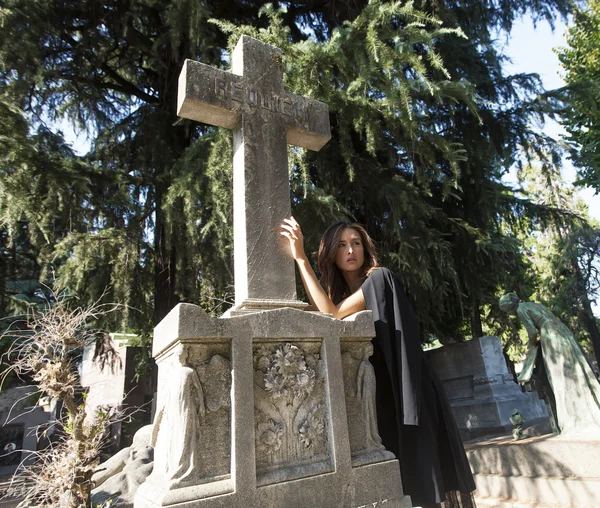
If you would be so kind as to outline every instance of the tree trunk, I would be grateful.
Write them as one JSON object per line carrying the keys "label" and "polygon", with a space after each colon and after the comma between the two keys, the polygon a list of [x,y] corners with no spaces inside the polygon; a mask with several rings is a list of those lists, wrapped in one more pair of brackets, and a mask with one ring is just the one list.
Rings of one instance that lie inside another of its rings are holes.
{"label": "tree trunk", "polygon": [[157,186],[155,198],[156,200],[156,216],[154,246],[155,294],[153,324],[156,325],[165,317],[178,302],[175,293],[176,261],[176,256],[174,242],[171,242],[171,247],[169,248],[167,242],[168,231],[164,213],[161,206],[164,194],[164,190]]}
{"label": "tree trunk", "polygon": [[478,303],[478,299],[473,298],[472,303],[472,311],[471,322],[472,338],[475,339],[482,337],[483,335],[482,325],[480,311]]}
{"label": "tree trunk", "polygon": [[590,335],[597,364],[600,369],[600,332],[597,323],[593,314],[588,296],[586,284],[584,280],[576,260],[572,260],[572,265],[575,272],[578,289],[582,303],[582,310],[580,314]]}
{"label": "tree trunk", "polygon": [[[0,256],[0,316],[4,316],[7,315],[6,304],[7,299],[6,292],[6,283],[8,276],[8,263],[5,255]],[[7,249],[7,234],[5,230],[0,230],[0,252],[5,252]]]}

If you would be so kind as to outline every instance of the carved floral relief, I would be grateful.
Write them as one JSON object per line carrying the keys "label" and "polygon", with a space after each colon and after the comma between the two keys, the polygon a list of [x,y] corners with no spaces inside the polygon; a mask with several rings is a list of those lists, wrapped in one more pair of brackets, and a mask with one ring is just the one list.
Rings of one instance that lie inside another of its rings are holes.
{"label": "carved floral relief", "polygon": [[321,342],[302,343],[302,347],[291,343],[278,343],[264,342],[254,346],[255,437],[257,472],[288,466],[302,465],[327,460],[329,455],[328,442],[328,413],[325,402],[324,369],[320,353]]}

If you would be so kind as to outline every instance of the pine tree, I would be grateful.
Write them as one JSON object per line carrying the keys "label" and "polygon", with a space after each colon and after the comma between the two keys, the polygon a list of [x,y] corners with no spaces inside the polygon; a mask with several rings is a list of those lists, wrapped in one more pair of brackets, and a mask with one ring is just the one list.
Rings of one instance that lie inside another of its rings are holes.
{"label": "pine tree", "polygon": [[[186,57],[226,68],[227,30],[249,33],[284,49],[287,89],[328,102],[334,139],[318,154],[290,151],[293,211],[307,229],[309,248],[315,249],[318,236],[333,219],[345,216],[365,224],[376,240],[385,264],[402,275],[428,334],[459,337],[481,334],[480,307],[490,303],[508,274],[522,273],[524,262],[515,241],[503,231],[503,222],[545,213],[542,208],[517,197],[499,179],[518,156],[520,148],[546,154],[552,146],[528,127],[534,111],[529,102],[541,90],[535,76],[505,77],[491,34],[509,28],[516,17],[527,11],[547,20],[567,12],[570,3],[558,0],[531,2],[502,1],[492,8],[485,3],[391,2],[288,2],[287,11],[277,14],[277,4],[259,14],[259,2],[201,3],[182,0],[107,2],[10,0],[3,3],[2,17],[5,28],[0,34],[0,90],[24,112],[29,131],[63,115],[89,129],[93,149],[85,158],[65,154],[65,164],[78,164],[83,178],[74,190],[44,172],[59,189],[68,189],[77,222],[60,228],[61,214],[47,215],[55,234],[37,265],[54,266],[60,279],[89,302],[95,301],[103,288],[112,285],[107,297],[138,308],[125,317],[123,326],[148,329],[181,300],[200,303],[208,310],[223,311],[232,292],[231,247],[231,134],[175,117],[177,75]],[[2,201],[6,227],[14,229],[18,215],[28,237],[45,231],[25,213],[31,202]],[[40,169],[24,163],[24,178],[35,182]],[[45,199],[49,192],[41,186],[33,201]]]}
{"label": "pine tree", "polygon": [[569,29],[566,36],[567,47],[557,49],[558,56],[566,72],[564,77],[567,84],[564,97],[565,102],[560,110],[563,125],[567,131],[573,160],[579,168],[580,184],[590,186],[600,193],[600,2],[596,0],[586,0],[586,7],[575,10],[574,23]]}
{"label": "pine tree", "polygon": [[424,2],[416,4],[430,8],[447,24],[461,27],[469,40],[452,39],[440,46],[442,58],[453,80],[466,80],[474,86],[478,116],[473,115],[464,105],[458,104],[452,108],[430,108],[436,123],[448,139],[462,145],[466,155],[465,160],[461,162],[457,188],[448,199],[438,199],[439,205],[448,218],[444,229],[451,244],[458,283],[455,290],[460,305],[448,311],[450,329],[460,330],[460,322],[467,318],[471,326],[462,328],[468,336],[482,334],[481,308],[496,304],[496,288],[504,285],[516,275],[524,272],[524,262],[514,237],[506,232],[505,224],[547,215],[546,211],[526,200],[518,199],[510,188],[500,181],[513,165],[533,156],[543,159],[546,166],[551,166],[559,160],[555,142],[531,129],[533,121],[540,118],[536,98],[543,90],[538,75],[506,75],[502,65],[505,58],[499,51],[495,37],[509,36],[514,21],[527,12],[537,21],[552,22],[554,15],[565,15],[570,7],[568,2],[546,2],[533,5],[528,2],[501,1],[493,9],[481,2]]}
{"label": "pine tree", "polygon": [[555,210],[552,220],[532,225],[529,230],[521,232],[521,239],[527,256],[531,261],[530,273],[536,284],[530,298],[544,304],[564,323],[569,327],[588,352],[600,360],[600,335],[599,324],[592,311],[591,305],[600,293],[600,273],[598,266],[600,259],[600,224],[589,218],[587,207],[576,195],[576,188],[567,184],[558,172],[550,175],[533,164],[521,170],[519,177],[531,199]]}
{"label": "pine tree", "polygon": [[47,286],[51,284],[52,274],[42,269],[46,257],[51,255],[53,247],[61,236],[72,230],[88,219],[79,203],[89,195],[85,168],[60,137],[42,126],[34,133],[30,133],[30,127],[23,114],[6,95],[0,100],[0,156],[0,247],[2,254],[0,261],[1,280],[0,291],[0,315],[15,314],[24,314],[30,306],[37,307],[46,303],[52,296]]}

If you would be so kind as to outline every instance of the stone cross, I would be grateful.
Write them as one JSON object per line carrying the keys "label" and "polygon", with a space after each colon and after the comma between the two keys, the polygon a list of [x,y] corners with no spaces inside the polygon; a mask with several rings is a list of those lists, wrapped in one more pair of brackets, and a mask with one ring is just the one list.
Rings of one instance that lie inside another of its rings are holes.
{"label": "stone cross", "polygon": [[296,301],[294,260],[286,253],[287,239],[279,235],[279,227],[283,218],[291,215],[287,149],[288,144],[319,151],[331,137],[327,104],[287,92],[283,87],[282,51],[243,34],[232,53],[232,72],[223,71],[195,61],[186,60],[179,78],[178,116],[233,130],[234,154],[233,162],[235,303],[237,309],[260,309],[288,306],[302,307],[302,303]]}

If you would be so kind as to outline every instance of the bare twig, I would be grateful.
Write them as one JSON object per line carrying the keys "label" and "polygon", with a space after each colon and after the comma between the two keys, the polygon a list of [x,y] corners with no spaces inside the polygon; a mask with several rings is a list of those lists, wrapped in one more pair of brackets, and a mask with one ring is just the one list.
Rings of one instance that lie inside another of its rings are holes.
{"label": "bare twig", "polygon": [[75,508],[91,506],[91,477],[99,461],[99,452],[105,437],[105,430],[111,422],[110,413],[100,410],[91,424],[86,424],[85,404],[78,404],[76,396],[79,386],[76,359],[86,345],[97,342],[101,338],[107,352],[115,353],[114,347],[108,342],[107,335],[92,329],[90,325],[104,315],[117,309],[118,305],[94,303],[90,306],[71,308],[61,295],[53,294],[55,302],[51,304],[42,312],[30,314],[21,329],[6,332],[14,342],[7,353],[10,365],[2,374],[3,381],[10,372],[31,377],[41,392],[61,401],[66,409],[66,417],[58,419],[57,427],[62,430],[60,439],[45,450],[34,452],[36,459],[32,465],[21,465],[19,477],[27,479],[19,487],[24,498],[23,505],[71,507]]}

